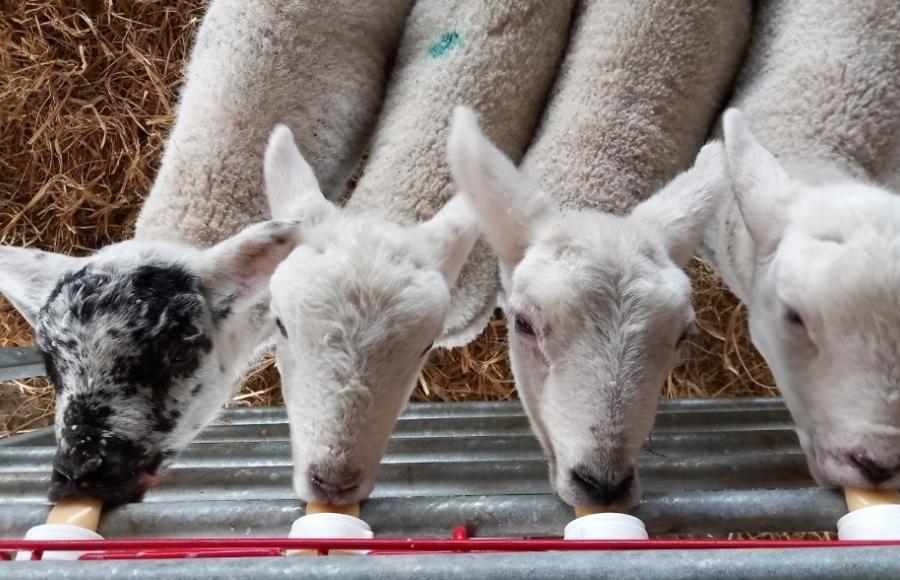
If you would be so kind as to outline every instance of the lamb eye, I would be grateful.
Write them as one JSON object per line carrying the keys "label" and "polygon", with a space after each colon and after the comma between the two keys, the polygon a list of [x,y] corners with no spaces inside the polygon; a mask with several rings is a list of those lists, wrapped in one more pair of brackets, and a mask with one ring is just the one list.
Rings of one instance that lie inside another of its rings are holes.
{"label": "lamb eye", "polygon": [[786,321],[790,324],[798,326],[803,326],[804,322],[801,316],[795,309],[788,307],[785,311],[784,317]]}
{"label": "lamb eye", "polygon": [[288,335],[286,330],[280,318],[276,318],[275,321],[277,327],[281,335],[286,339],[288,338]]}
{"label": "lamb eye", "polygon": [[515,325],[516,331],[524,335],[531,336],[535,336],[535,332],[530,322],[522,316],[517,314],[515,317]]}

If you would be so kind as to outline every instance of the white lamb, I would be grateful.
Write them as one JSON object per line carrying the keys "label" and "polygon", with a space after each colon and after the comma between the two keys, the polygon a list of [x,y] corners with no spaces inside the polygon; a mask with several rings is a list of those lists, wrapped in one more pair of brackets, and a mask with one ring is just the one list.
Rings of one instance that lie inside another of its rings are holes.
{"label": "white lamb", "polygon": [[372,488],[377,468],[396,420],[406,404],[430,350],[443,331],[451,303],[450,291],[478,236],[477,224],[467,204],[457,198],[443,207],[432,219],[409,227],[376,216],[350,213],[326,200],[311,169],[297,149],[290,130],[282,124],[273,131],[266,154],[265,177],[272,214],[300,219],[302,243],[286,258],[273,275],[271,309],[279,331],[276,355],[291,429],[295,488],[302,499],[340,504],[356,502],[366,497]]}
{"label": "white lamb", "polygon": [[726,112],[722,123],[736,203],[725,204],[706,235],[706,256],[729,287],[748,306],[752,340],[767,361],[791,411],[812,474],[822,485],[897,488],[900,478],[900,197],[878,184],[897,169],[900,133],[900,8],[896,0],[795,0],[762,3],[749,56],[733,104],[746,114],[756,138],[739,111]]}
{"label": "white lamb", "polygon": [[738,68],[749,30],[750,3],[745,1],[667,2],[623,2],[596,0],[583,3],[557,83],[535,139],[524,159],[520,173],[482,137],[472,116],[459,112],[451,141],[450,164],[459,188],[475,202],[484,233],[499,257],[512,363],[517,389],[549,461],[551,482],[559,495],[570,504],[627,506],[638,498],[637,457],[653,423],[660,388],[693,321],[689,280],[681,269],[688,261],[727,184],[727,170],[717,144],[700,151],[693,168],[665,184],[689,165],[713,123]]}
{"label": "white lamb", "polygon": [[454,176],[460,188],[476,207],[486,236],[498,255],[510,329],[510,357],[518,391],[549,462],[551,480],[557,493],[571,505],[629,505],[638,499],[637,455],[653,424],[660,387],[692,325],[691,284],[681,267],[689,260],[728,180],[720,144],[706,145],[691,168],[624,217],[597,210],[563,210],[480,134],[473,113],[463,109],[456,113],[449,154]]}

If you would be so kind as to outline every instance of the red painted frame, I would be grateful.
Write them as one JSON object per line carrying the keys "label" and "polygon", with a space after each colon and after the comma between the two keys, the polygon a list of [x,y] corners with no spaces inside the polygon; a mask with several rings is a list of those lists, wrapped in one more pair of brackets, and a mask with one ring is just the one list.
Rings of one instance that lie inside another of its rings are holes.
{"label": "red painted frame", "polygon": [[314,550],[324,556],[331,550],[367,550],[374,554],[556,551],[619,550],[663,550],[809,548],[834,548],[868,546],[900,547],[900,540],[880,541],[784,540],[719,540],[715,539],[590,540],[503,538],[469,538],[464,526],[453,529],[452,538],[303,539],[279,538],[161,538],[145,539],[52,541],[30,540],[0,540],[0,560],[11,560],[15,552],[21,550],[31,551],[33,560],[40,560],[44,552],[49,550],[88,551],[80,559],[87,560],[185,558],[208,557],[273,557],[283,555],[285,550]]}

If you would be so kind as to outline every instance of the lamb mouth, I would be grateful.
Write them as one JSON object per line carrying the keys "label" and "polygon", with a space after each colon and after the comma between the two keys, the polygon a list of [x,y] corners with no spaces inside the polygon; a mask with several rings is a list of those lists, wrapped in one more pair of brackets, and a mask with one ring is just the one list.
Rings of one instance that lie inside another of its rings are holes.
{"label": "lamb mouth", "polygon": [[116,483],[108,481],[98,482],[93,485],[74,485],[70,474],[54,465],[48,495],[50,501],[55,502],[65,499],[83,497],[91,497],[101,500],[108,508],[128,503],[137,503],[142,501],[147,491],[159,484],[159,477],[157,471],[162,463],[163,455],[157,452],[147,464],[130,473],[123,481]]}
{"label": "lamb mouth", "polygon": [[144,471],[140,476],[137,483],[137,488],[143,493],[159,484],[159,478],[154,471]]}
{"label": "lamb mouth", "polygon": [[157,472],[162,462],[162,454],[156,454],[153,458],[143,470],[139,476],[136,485],[136,490],[138,494],[138,499],[133,501],[140,501],[149,489],[157,486],[160,480]]}
{"label": "lamb mouth", "polygon": [[117,503],[139,503],[143,501],[144,497],[149,490],[159,484],[159,477],[154,470],[144,469],[138,476],[132,492],[124,501]]}
{"label": "lamb mouth", "polygon": [[140,472],[134,485],[134,490],[130,497],[123,503],[138,503],[142,501],[148,490],[159,485],[160,479],[157,473],[158,469],[162,462],[162,454],[157,453],[145,467]]}

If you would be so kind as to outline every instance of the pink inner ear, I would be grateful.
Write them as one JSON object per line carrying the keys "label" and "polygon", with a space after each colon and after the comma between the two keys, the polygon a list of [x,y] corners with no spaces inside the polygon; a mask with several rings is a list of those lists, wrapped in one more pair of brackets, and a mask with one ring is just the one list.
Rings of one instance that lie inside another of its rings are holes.
{"label": "pink inner ear", "polygon": [[201,273],[207,287],[219,294],[233,294],[241,298],[245,298],[258,292],[266,286],[270,277],[280,262],[290,254],[296,246],[299,234],[297,230],[298,222],[277,220],[256,224],[205,252],[201,268]]}
{"label": "pink inner ear", "polygon": [[265,285],[278,265],[291,252],[291,247],[287,244],[278,244],[274,242],[254,244],[241,250],[242,256],[239,269],[233,272],[236,284],[240,291],[240,295],[247,296],[252,294],[259,290],[261,286]]}

